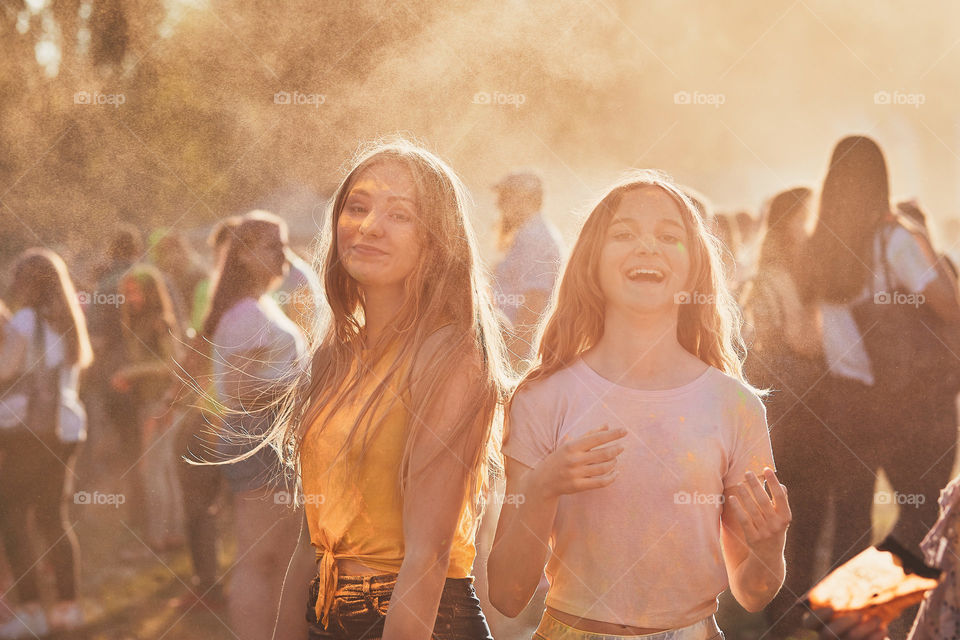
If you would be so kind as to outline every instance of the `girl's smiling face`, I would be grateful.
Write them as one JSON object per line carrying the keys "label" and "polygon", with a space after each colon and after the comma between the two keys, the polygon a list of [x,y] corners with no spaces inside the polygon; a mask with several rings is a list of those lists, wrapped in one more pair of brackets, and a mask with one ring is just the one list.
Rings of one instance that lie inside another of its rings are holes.
{"label": "girl's smiling face", "polygon": [[639,187],[626,192],[622,197],[607,227],[600,254],[598,268],[600,286],[606,302],[606,307],[634,313],[674,312],[677,305],[688,301],[691,264],[689,252],[689,234],[683,220],[679,205],[670,194],[658,187]]}
{"label": "girl's smiling face", "polygon": [[416,186],[408,168],[399,161],[387,160],[369,166],[358,174],[345,200],[337,221],[337,244],[339,258],[346,272],[362,287],[387,287],[402,286],[404,282],[416,269],[422,248],[418,218],[419,205]]}

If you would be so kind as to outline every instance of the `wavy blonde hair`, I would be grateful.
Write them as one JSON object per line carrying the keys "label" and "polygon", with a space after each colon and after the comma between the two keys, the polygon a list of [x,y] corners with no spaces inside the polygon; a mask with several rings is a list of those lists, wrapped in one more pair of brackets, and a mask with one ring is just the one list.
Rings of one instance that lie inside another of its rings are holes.
{"label": "wavy blonde hair", "polygon": [[684,348],[704,362],[746,383],[742,368],[745,350],[741,334],[741,314],[734,298],[726,286],[720,257],[722,248],[692,201],[675,182],[663,173],[652,170],[635,170],[626,174],[608,190],[586,218],[563,273],[561,283],[541,326],[537,360],[524,377],[521,386],[546,377],[570,365],[584,352],[596,345],[603,335],[605,319],[605,301],[600,286],[599,259],[608,225],[626,193],[641,188],[660,188],[677,203],[687,235],[687,247],[691,260],[690,278],[687,288],[692,303],[681,305],[678,319],[677,338]]}
{"label": "wavy blonde hair", "polygon": [[[373,423],[378,408],[400,401],[395,392],[412,403],[407,409],[412,417],[398,482],[401,496],[409,484],[411,448],[427,425],[420,419],[438,398],[448,380],[465,361],[478,364],[469,392],[449,437],[451,442],[469,441],[481,443],[463,462],[469,470],[467,481],[475,514],[481,512],[491,470],[503,467],[500,451],[503,409],[511,383],[505,349],[473,233],[466,218],[469,202],[466,188],[452,169],[438,157],[405,139],[374,144],[362,151],[337,189],[328,209],[328,228],[321,234],[317,266],[325,285],[329,317],[314,323],[311,365],[288,395],[271,436],[273,445],[283,452],[287,463],[299,470],[301,444],[310,428],[325,429],[318,417],[337,413],[354,399],[369,374],[360,364],[362,354],[365,364],[387,361],[386,372],[360,407],[341,453],[359,439],[362,453],[378,425]],[[362,172],[385,161],[400,162],[410,173],[416,186],[421,250],[417,266],[404,284],[406,295],[400,312],[382,336],[364,352],[364,294],[340,263],[336,227],[349,192]],[[425,368],[421,379],[412,381],[412,364],[423,352],[429,338],[432,352],[442,355]],[[355,458],[342,455],[337,462],[354,463]],[[410,394],[412,382],[417,384],[418,394]]]}

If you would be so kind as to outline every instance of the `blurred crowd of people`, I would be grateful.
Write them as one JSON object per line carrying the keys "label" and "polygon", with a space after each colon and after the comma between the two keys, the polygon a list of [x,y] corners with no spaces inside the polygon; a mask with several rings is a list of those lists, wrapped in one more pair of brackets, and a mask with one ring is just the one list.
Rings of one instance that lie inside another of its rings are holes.
{"label": "blurred crowd of people", "polygon": [[[317,574],[316,535],[303,509],[295,509],[298,468],[283,465],[271,433],[297,376],[318,372],[314,354],[333,318],[353,310],[327,293],[345,285],[292,250],[282,212],[253,211],[222,221],[211,230],[201,254],[179,230],[160,229],[147,236],[125,224],[111,230],[104,261],[82,277],[51,249],[31,248],[13,261],[0,309],[0,530],[10,591],[0,616],[0,638],[32,637],[84,625],[79,555],[84,546],[69,514],[97,473],[118,477],[125,521],[144,542],[144,554],[188,549],[194,574],[189,593],[174,606],[224,608],[237,638],[303,638],[324,620],[322,584],[314,595],[318,617],[303,619],[304,586]],[[918,202],[891,203],[885,157],[873,140],[852,136],[838,143],[822,184],[789,188],[771,197],[757,214],[714,212],[708,197],[687,186],[682,189],[719,243],[725,284],[735,297],[744,317],[745,378],[763,397],[777,475],[789,491],[792,520],[786,539],[786,577],[778,596],[764,609],[771,637],[786,637],[801,625],[801,597],[823,574],[871,544],[876,485],[881,468],[894,491],[899,517],[891,535],[922,559],[921,543],[938,518],[938,498],[954,472],[960,381],[960,325],[955,248],[936,242]],[[536,171],[517,171],[494,185],[500,217],[496,231],[500,255],[489,288],[514,374],[522,374],[546,357],[537,349],[545,317],[565,303],[556,297],[568,254],[559,233],[544,215],[544,185]],[[501,480],[477,532],[477,578],[485,585],[485,568],[505,490]],[[224,590],[218,522],[227,506],[237,555]],[[480,600],[494,636],[515,637],[515,623],[495,611],[481,591]],[[42,565],[53,567],[55,599],[41,598]],[[542,576],[529,615],[536,625],[549,585]],[[702,304],[687,291],[677,304]],[[88,457],[86,473],[76,472],[80,454]]]}

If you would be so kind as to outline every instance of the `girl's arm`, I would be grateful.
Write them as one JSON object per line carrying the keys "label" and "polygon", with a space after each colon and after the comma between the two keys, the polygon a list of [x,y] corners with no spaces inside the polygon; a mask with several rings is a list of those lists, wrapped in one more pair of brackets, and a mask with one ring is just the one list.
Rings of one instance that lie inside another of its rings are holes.
{"label": "girl's arm", "polygon": [[508,457],[506,468],[507,481],[505,495],[515,499],[505,499],[487,566],[490,602],[506,616],[516,617],[530,601],[540,581],[549,550],[548,544],[560,496],[607,486],[615,480],[617,456],[623,451],[622,445],[613,443],[627,434],[623,429],[612,430],[604,426],[574,441],[565,442],[532,469]]}
{"label": "girl's arm", "polygon": [[0,325],[0,380],[8,380],[20,374],[23,367],[28,345],[25,337],[16,330],[9,321]]}
{"label": "girl's arm", "polygon": [[755,473],[747,472],[745,481],[725,491],[725,498],[721,522],[721,541],[731,592],[744,609],[751,612],[760,611],[773,599],[782,585],[785,573],[784,549],[787,529],[791,516],[785,487],[779,482],[773,470],[766,467],[764,473],[772,498],[768,495]]}
{"label": "girl's arm", "polygon": [[[466,499],[473,499],[468,493],[469,468],[475,452],[482,446],[482,425],[477,424],[466,437],[454,438],[452,432],[461,414],[469,405],[470,391],[482,383],[478,378],[479,366],[464,357],[460,368],[431,394],[434,403],[412,447],[409,465],[410,477],[403,501],[404,557],[389,605],[383,636],[383,640],[428,640],[432,634],[448,569],[451,547]],[[441,356],[433,349],[424,348],[424,352],[436,354],[431,358],[424,358],[425,363]],[[413,380],[417,380],[423,370],[415,365]]]}
{"label": "girl's arm", "polygon": [[[552,528],[560,495],[547,495],[541,487],[529,486],[537,481],[534,470],[511,458],[506,458],[506,478],[505,497],[498,521],[495,538],[487,563],[489,600],[496,608],[507,617],[516,617],[530,601],[539,583],[549,552],[548,541]],[[506,496],[517,497],[517,500],[507,500]]]}
{"label": "girl's arm", "polygon": [[953,327],[960,323],[960,300],[958,300],[958,286],[957,281],[952,272],[944,263],[943,259],[936,253],[927,237],[919,234],[913,236],[920,245],[924,255],[936,271],[937,278],[928,284],[921,293],[924,297],[923,302],[929,304],[934,313],[946,324]]}

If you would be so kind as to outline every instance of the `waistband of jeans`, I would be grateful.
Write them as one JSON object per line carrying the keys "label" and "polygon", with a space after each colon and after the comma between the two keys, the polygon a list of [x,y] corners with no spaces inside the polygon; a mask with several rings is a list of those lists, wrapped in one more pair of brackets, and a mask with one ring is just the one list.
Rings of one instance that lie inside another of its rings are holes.
{"label": "waistband of jeans", "polygon": [[702,640],[710,640],[720,634],[720,629],[712,615],[688,626],[649,634],[624,636],[598,633],[581,630],[560,621],[545,611],[536,632],[551,640]]}

